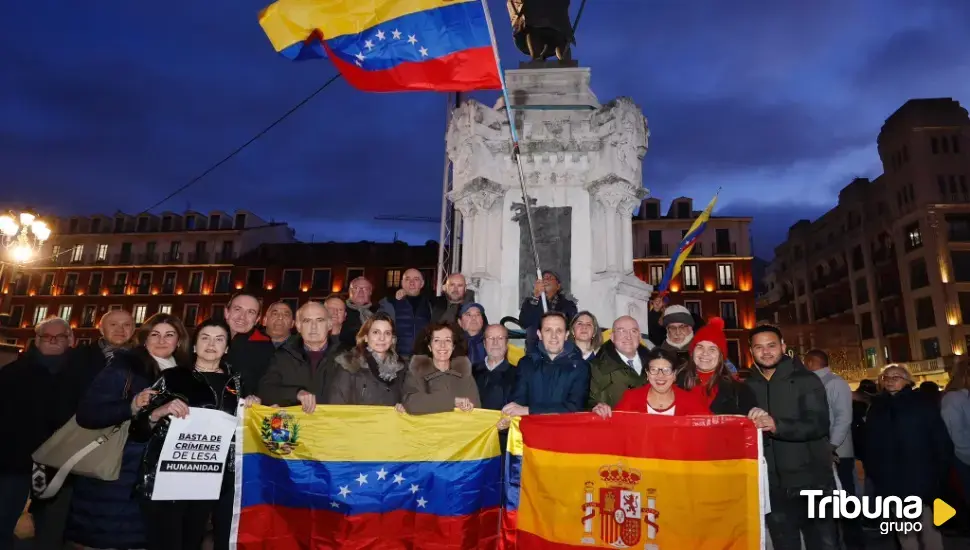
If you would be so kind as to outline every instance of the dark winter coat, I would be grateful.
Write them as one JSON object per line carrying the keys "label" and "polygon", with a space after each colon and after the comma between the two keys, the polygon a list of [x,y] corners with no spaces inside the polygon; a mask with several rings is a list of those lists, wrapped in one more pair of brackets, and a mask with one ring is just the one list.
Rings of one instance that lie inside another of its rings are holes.
{"label": "dark winter coat", "polygon": [[432,303],[429,297],[423,294],[415,297],[408,297],[398,300],[392,296],[381,301],[380,309],[393,318],[395,323],[397,343],[396,349],[399,356],[409,358],[414,352],[414,346],[418,336],[433,319]]}
{"label": "dark winter coat", "polygon": [[3,420],[0,424],[0,440],[4,449],[0,454],[0,474],[31,476],[32,461],[31,454],[73,416],[81,395],[73,365],[71,350],[59,357],[44,357],[36,347],[31,346],[14,361],[0,369],[0,416]]}
{"label": "dark winter coat", "polygon": [[624,393],[629,389],[638,388],[647,384],[647,366],[646,355],[649,351],[642,344],[638,346],[637,353],[643,366],[640,374],[631,368],[619,354],[612,341],[608,341],[600,349],[590,362],[590,389],[588,407],[591,408],[598,403],[604,403],[614,408]]}
{"label": "dark winter coat", "polygon": [[[733,379],[729,382],[722,379],[717,382],[715,395],[709,406],[710,411],[715,415],[739,415],[746,416],[752,408],[758,407],[757,399],[751,387],[737,379]],[[685,388],[686,372],[682,370],[678,374],[675,382],[678,387]],[[692,389],[706,400],[710,400],[705,390],[696,387]]]}
{"label": "dark winter coat", "polygon": [[277,349],[271,338],[261,331],[258,327],[254,327],[250,332],[237,334],[231,339],[225,361],[233,366],[234,372],[240,375],[242,386],[242,398],[257,394],[260,382],[269,367],[270,361]]}
{"label": "dark winter coat", "polygon": [[584,411],[589,396],[590,380],[590,366],[582,357],[582,353],[574,343],[566,341],[563,351],[554,359],[550,359],[541,342],[537,345],[537,350],[521,359],[517,365],[518,378],[512,398],[513,402],[528,407],[530,414],[561,413]]}
{"label": "dark winter coat", "polygon": [[466,356],[452,357],[449,370],[443,371],[436,368],[431,357],[424,355],[416,355],[411,358],[409,367],[404,383],[402,404],[408,413],[417,415],[447,412],[455,410],[455,399],[460,397],[470,399],[476,409],[482,407],[476,383],[472,373],[471,364]]}
{"label": "dark winter coat", "polygon": [[[105,481],[79,476],[75,478],[71,508],[66,533],[67,540],[92,548],[135,549],[147,548],[141,511],[133,497],[145,444],[129,438],[125,446],[119,480]],[[140,392],[150,386],[153,380],[141,374],[143,370],[139,363],[145,360],[148,353],[141,349],[115,352],[113,357],[95,378],[79,405],[75,419],[81,427],[91,429],[106,429],[131,418],[131,400]]]}
{"label": "dark winter coat", "polygon": [[873,397],[866,417],[865,438],[866,474],[871,477],[877,496],[920,496],[925,504],[941,496],[953,453],[952,444],[938,408],[918,392],[907,387],[894,395],[884,392]]}
{"label": "dark winter coat", "polygon": [[302,338],[298,335],[290,338],[275,351],[268,369],[260,382],[257,394],[263,404],[285,407],[299,405],[297,394],[302,390],[314,394],[319,404],[325,403],[328,393],[328,384],[335,367],[335,359],[339,351],[339,337],[331,336],[322,360],[316,365],[311,365]]}
{"label": "dark winter coat", "polygon": [[[176,399],[181,400],[191,407],[219,410],[234,416],[237,410],[238,400],[238,389],[241,385],[239,374],[233,374],[227,363],[222,368],[231,375],[222,391],[218,392],[207,383],[203,374],[195,370],[192,365],[182,365],[165,370],[160,379],[152,386],[158,393],[145,408],[138,413],[132,423],[129,439],[147,442],[139,476],[135,489],[140,496],[150,500],[153,492],[156,472],[163,445],[170,425],[170,417],[163,418],[152,427],[150,420],[150,414],[160,407]],[[235,453],[234,445],[230,445],[225,475],[233,476],[235,471],[234,465]]]}
{"label": "dark winter coat", "polygon": [[[523,301],[519,315],[519,324],[526,334],[525,350],[527,355],[537,350],[538,341],[538,330],[543,311],[541,298],[530,297]],[[568,325],[578,312],[576,302],[560,290],[547,304],[550,312],[559,312],[566,316]]]}
{"label": "dark winter coat", "polygon": [[777,366],[770,380],[766,379],[758,368],[753,368],[745,383],[754,393],[758,407],[769,413],[775,421],[777,431],[764,435],[764,451],[768,468],[770,486],[774,489],[828,488],[833,484],[832,449],[828,441],[829,429],[829,411],[825,389],[819,377],[803,367],[796,366],[791,358],[785,357]]}
{"label": "dark winter coat", "polygon": [[406,365],[391,349],[381,363],[368,351],[361,352],[355,348],[338,355],[335,360],[336,365],[329,386],[325,403],[337,405],[356,405],[393,406],[401,402],[403,382],[406,374]]}
{"label": "dark winter coat", "polygon": [[356,346],[356,337],[365,320],[365,316],[368,318],[378,311],[377,305],[373,304],[366,306],[356,306],[350,300],[346,300],[346,309],[347,315],[341,327],[341,331],[339,335],[340,343],[346,350]]}
{"label": "dark winter coat", "polygon": [[518,370],[509,363],[507,358],[490,371],[484,362],[475,363],[472,368],[474,377],[478,388],[483,409],[499,410],[512,401],[512,396],[516,383]]}

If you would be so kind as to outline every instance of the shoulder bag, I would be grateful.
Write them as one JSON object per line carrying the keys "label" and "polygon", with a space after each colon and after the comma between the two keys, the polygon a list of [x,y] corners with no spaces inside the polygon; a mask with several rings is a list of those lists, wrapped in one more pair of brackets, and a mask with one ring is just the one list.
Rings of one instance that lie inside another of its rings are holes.
{"label": "shoulder bag", "polygon": [[[119,479],[122,463],[123,451],[127,441],[130,418],[119,424],[105,429],[97,430],[83,428],[78,425],[74,416],[32,454],[34,463],[58,469],[57,473],[49,482],[39,498],[50,498],[58,492],[69,473],[106,481],[114,481]],[[125,400],[131,400],[130,392],[132,374],[129,369],[123,394]]]}

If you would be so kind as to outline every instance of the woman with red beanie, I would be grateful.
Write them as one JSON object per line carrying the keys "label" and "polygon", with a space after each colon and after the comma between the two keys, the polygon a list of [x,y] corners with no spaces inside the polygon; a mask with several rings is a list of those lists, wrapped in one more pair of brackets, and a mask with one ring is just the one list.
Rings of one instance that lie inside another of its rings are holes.
{"label": "woman with red beanie", "polygon": [[614,409],[605,403],[598,403],[591,411],[604,418],[609,418],[613,411],[636,412],[661,415],[674,416],[709,415],[711,414],[706,404],[699,396],[679,388],[674,384],[676,356],[672,353],[661,348],[654,348],[645,355],[644,360],[648,383],[640,387],[626,390]]}
{"label": "woman with red beanie", "polygon": [[677,376],[677,385],[702,399],[709,407],[712,413],[718,415],[747,415],[757,404],[755,395],[750,388],[742,383],[728,368],[725,360],[727,356],[727,342],[724,332],[724,320],[718,317],[709,320],[707,324],[696,332],[689,346],[690,360]]}

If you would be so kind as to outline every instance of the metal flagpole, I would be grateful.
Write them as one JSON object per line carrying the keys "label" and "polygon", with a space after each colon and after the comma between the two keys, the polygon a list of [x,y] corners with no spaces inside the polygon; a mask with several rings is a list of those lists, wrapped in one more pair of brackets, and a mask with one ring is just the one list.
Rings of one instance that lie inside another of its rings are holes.
{"label": "metal flagpole", "polygon": [[[448,200],[447,196],[450,189],[450,174],[451,164],[446,148],[444,158],[444,166],[443,173],[441,215],[440,214],[439,246],[437,262],[436,279],[436,295],[440,295],[442,291],[446,272],[445,261],[446,263],[445,253],[448,238],[447,229],[449,224],[448,207]],[[448,94],[446,104],[447,107],[445,120],[446,124],[446,136],[450,123],[452,112],[450,94]]]}
{"label": "metal flagpole", "polygon": [[[481,0],[490,36],[493,51],[496,62],[512,139],[512,153],[517,169],[529,231],[530,243],[532,247],[537,276],[537,280],[541,280],[542,274],[536,242],[530,203],[526,187],[525,177],[521,162],[518,136],[513,115],[511,109],[511,105],[506,83],[503,72],[492,20],[486,0]],[[548,311],[548,304],[544,291],[540,295],[544,313]]]}

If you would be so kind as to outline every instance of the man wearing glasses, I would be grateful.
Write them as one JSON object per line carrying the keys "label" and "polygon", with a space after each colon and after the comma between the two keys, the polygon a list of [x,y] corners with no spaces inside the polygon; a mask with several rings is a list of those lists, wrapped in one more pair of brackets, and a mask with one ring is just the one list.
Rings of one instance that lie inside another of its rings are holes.
{"label": "man wearing glasses", "polygon": [[5,496],[0,501],[0,550],[12,548],[14,530],[31,491],[32,453],[73,415],[76,402],[74,386],[66,374],[68,367],[68,351],[73,344],[73,335],[68,323],[61,318],[50,318],[39,323],[34,331],[36,335],[27,348],[16,361],[0,369],[0,418],[7,419],[0,423],[0,440],[4,441],[4,452],[0,454],[0,495]]}

